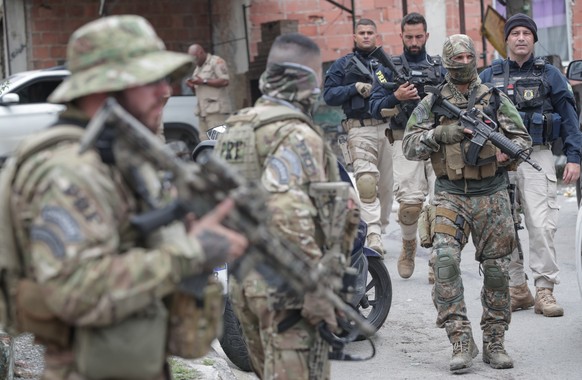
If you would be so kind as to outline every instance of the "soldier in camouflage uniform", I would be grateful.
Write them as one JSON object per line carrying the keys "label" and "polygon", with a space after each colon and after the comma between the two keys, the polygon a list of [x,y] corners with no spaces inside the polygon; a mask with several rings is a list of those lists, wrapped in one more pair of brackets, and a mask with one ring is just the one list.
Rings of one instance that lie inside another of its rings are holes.
{"label": "soldier in camouflage uniform", "polygon": [[[243,254],[248,243],[245,237],[222,226],[220,221],[234,205],[230,199],[199,220],[178,221],[145,237],[140,237],[130,223],[130,217],[147,210],[149,204],[140,194],[122,161],[113,151],[117,140],[111,134],[102,136],[95,147],[79,155],[79,140],[87,123],[109,96],[115,97],[120,105],[155,134],[160,125],[165,95],[169,93],[168,76],[190,66],[191,58],[186,54],[169,52],[146,20],[138,16],[127,15],[101,18],[82,27],[73,34],[68,44],[67,57],[71,75],[50,95],[50,101],[66,103],[68,107],[55,125],[40,136],[26,139],[14,155],[36,140],[51,136],[56,140],[18,162],[11,158],[2,174],[3,181],[12,180],[8,210],[2,209],[2,220],[11,219],[24,277],[18,281],[16,300],[18,322],[23,330],[33,332],[39,342],[46,346],[44,380],[78,380],[94,378],[171,380],[166,360],[169,317],[165,302],[178,288],[180,281],[198,274],[211,273],[216,265]],[[154,176],[142,178],[151,198],[162,203],[171,197],[171,184],[166,186]],[[127,339],[133,343],[129,350],[119,355],[118,347]],[[113,357],[103,364],[98,361],[107,354]],[[93,355],[85,355],[93,349],[101,350]],[[12,179],[5,174],[12,171]]]}
{"label": "soldier in camouflage uniform", "polygon": [[[456,371],[470,367],[478,352],[467,315],[460,269],[461,251],[467,242],[470,234],[476,249],[476,259],[484,276],[484,285],[481,291],[481,300],[483,308],[481,327],[483,331],[483,361],[495,368],[513,368],[513,362],[504,349],[504,333],[508,329],[511,317],[508,283],[508,266],[515,241],[505,171],[511,160],[488,141],[480,151],[479,157],[484,160],[480,166],[469,165],[463,160],[462,150],[466,148],[471,132],[456,121],[431,112],[436,96],[430,93],[417,106],[407,124],[403,144],[405,157],[412,160],[424,160],[430,158],[437,178],[435,185],[435,196],[432,203],[436,208],[433,232],[433,246],[436,256],[434,264],[435,282],[432,294],[437,313],[437,326],[445,329],[454,349],[449,370]],[[476,55],[473,42],[467,35],[453,35],[446,39],[443,49],[443,65],[448,70],[445,83],[439,87],[442,96],[461,109],[477,107],[498,123],[499,131],[525,150],[531,146],[531,140],[516,109],[505,95],[482,84],[476,71]]]}
{"label": "soldier in camouflage uniform", "polygon": [[[319,96],[322,73],[320,49],[314,42],[301,34],[292,33],[280,36],[274,41],[269,54],[266,70],[261,77],[259,86],[263,95],[252,108],[242,110],[227,120],[228,130],[217,142],[216,153],[239,169],[249,178],[255,177],[269,193],[268,209],[272,211],[272,224],[276,233],[301,247],[307,260],[316,265],[323,257],[322,229],[319,220],[322,210],[318,209],[311,195],[312,184],[340,181],[336,158],[324,140],[322,130],[311,123],[309,115]],[[243,328],[254,370],[261,379],[297,380],[306,379],[329,379],[330,369],[328,358],[329,345],[321,339],[316,327],[323,320],[333,330],[337,325],[333,306],[313,294],[297,295],[289,290],[271,288],[259,274],[253,273],[240,282],[229,281],[232,303]],[[272,115],[271,121],[256,122],[266,115]],[[354,191],[350,199],[353,205],[358,198]],[[248,123],[255,124],[247,130]]]}

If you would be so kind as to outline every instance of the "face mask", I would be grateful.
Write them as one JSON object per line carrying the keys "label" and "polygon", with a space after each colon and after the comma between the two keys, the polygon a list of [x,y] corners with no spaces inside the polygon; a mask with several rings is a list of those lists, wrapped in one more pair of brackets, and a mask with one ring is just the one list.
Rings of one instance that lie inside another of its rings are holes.
{"label": "face mask", "polygon": [[315,71],[308,67],[303,65],[291,63],[273,63],[268,65],[266,70],[261,76],[259,82],[259,89],[265,95],[280,99],[296,104],[306,113],[310,114],[314,106],[319,100],[321,96],[321,92]]}

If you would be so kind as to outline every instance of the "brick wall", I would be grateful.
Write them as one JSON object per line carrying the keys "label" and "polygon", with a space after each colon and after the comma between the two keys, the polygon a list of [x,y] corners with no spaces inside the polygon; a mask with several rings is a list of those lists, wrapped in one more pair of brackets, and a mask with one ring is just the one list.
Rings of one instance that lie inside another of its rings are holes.
{"label": "brick wall", "polygon": [[[66,57],[66,44],[71,33],[80,26],[99,17],[98,13],[100,4],[100,0],[77,0],[73,2],[66,0],[30,0],[27,5],[31,45],[31,68],[37,69],[49,67],[63,63]],[[158,34],[165,42],[168,49],[179,51],[186,51],[188,46],[195,41],[208,41],[210,33],[208,25],[209,14],[206,1],[168,0],[125,0],[121,1],[108,1],[106,8],[108,14],[137,14],[145,17],[151,22]]]}

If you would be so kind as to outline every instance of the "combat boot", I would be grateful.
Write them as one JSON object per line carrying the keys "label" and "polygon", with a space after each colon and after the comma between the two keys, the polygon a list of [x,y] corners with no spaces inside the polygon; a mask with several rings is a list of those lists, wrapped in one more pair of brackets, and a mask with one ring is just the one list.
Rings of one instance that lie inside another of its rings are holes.
{"label": "combat boot", "polygon": [[372,233],[367,236],[367,246],[380,254],[383,259],[384,256],[384,252],[382,240],[380,235],[375,233]]}
{"label": "combat boot", "polygon": [[547,317],[558,317],[563,316],[564,312],[563,308],[558,304],[553,294],[553,289],[540,287],[536,287],[536,292],[534,310],[536,314],[542,314]]}
{"label": "combat boot", "polygon": [[527,309],[535,305],[534,298],[531,292],[528,287],[527,282],[517,286],[509,286],[510,293],[511,305],[511,311],[513,312],[520,309]]}
{"label": "combat boot", "polygon": [[483,338],[484,339],[483,346],[483,353],[482,357],[483,361],[495,369],[504,369],[513,368],[513,361],[504,349],[504,327],[500,326],[493,326],[489,332],[484,331]]}
{"label": "combat boot", "polygon": [[402,239],[402,249],[401,254],[398,260],[397,267],[399,275],[403,278],[409,278],[413,274],[415,266],[415,257],[416,253],[417,243],[416,239],[410,240],[406,240]]}
{"label": "combat boot", "polygon": [[478,355],[479,351],[472,337],[471,336],[470,340],[464,340],[458,341],[453,343],[453,352],[452,357],[450,361],[450,371],[457,371],[469,368],[472,366],[472,359]]}

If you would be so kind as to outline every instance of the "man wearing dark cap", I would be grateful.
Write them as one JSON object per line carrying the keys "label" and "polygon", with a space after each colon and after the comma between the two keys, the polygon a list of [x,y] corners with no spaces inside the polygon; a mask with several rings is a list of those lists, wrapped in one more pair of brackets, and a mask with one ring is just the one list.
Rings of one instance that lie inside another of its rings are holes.
{"label": "man wearing dark cap", "polygon": [[579,130],[574,98],[565,78],[557,68],[534,56],[534,45],[538,40],[536,23],[529,17],[523,14],[516,14],[507,20],[504,30],[509,59],[493,61],[492,65],[480,74],[482,81],[491,83],[509,96],[517,107],[533,142],[532,158],[542,166],[543,170],[538,172],[529,165],[519,165],[515,178],[529,236],[530,264],[536,289],[535,301],[528,287],[523,265],[523,258],[519,256],[517,250],[513,252],[510,268],[511,311],[534,307],[535,313],[550,317],[558,317],[564,314],[563,308],[557,303],[553,293],[554,285],[559,283],[559,270],[554,242],[554,238],[558,222],[557,179],[551,144],[558,138],[562,139],[567,162],[562,179],[565,184],[574,183],[579,179],[582,141],[582,135]]}

